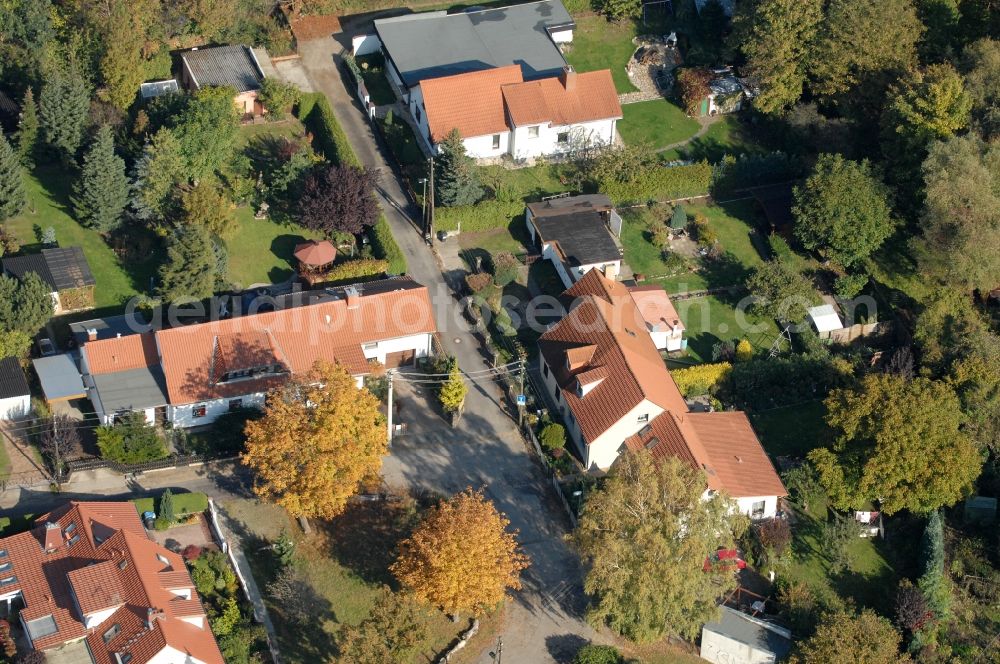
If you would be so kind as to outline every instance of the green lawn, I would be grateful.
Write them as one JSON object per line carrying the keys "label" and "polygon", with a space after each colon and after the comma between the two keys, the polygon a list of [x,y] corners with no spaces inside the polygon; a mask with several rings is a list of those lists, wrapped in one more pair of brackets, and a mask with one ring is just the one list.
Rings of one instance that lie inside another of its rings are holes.
{"label": "green lawn", "polygon": [[562,164],[545,163],[530,167],[511,169],[497,165],[485,166],[480,169],[482,183],[491,190],[497,192],[508,200],[524,199],[528,201],[536,201],[546,196],[569,191],[572,187],[566,172],[567,166]]}
{"label": "green lawn", "polygon": [[734,114],[721,117],[710,125],[706,133],[683,146],[660,153],[661,160],[669,161],[679,159],[701,160],[705,159],[712,163],[719,162],[725,154],[736,155],[761,151],[761,147],[753,138],[748,128]]}
{"label": "green lawn", "polygon": [[710,362],[713,358],[713,348],[716,343],[738,339],[748,339],[758,353],[767,352],[779,332],[776,324],[773,320],[752,315],[746,311],[747,302],[744,296],[730,297],[721,295],[675,300],[674,304],[685,327],[685,336],[688,340],[688,350],[690,358],[702,362]]}
{"label": "green lawn", "polygon": [[255,283],[276,283],[287,279],[293,272],[293,253],[295,245],[309,239],[319,239],[322,234],[294,225],[281,224],[271,220],[254,220],[253,211],[247,207],[236,209],[238,224],[237,231],[226,240],[229,256],[228,280],[236,286],[245,288]]}
{"label": "green lawn", "polygon": [[674,103],[665,99],[647,101],[623,105],[623,118],[618,124],[618,128],[624,141],[629,144],[647,144],[656,149],[685,140],[697,133],[699,126],[697,121],[689,117]]}
{"label": "green lawn", "polygon": [[815,401],[806,403],[753,413],[750,416],[754,428],[767,452],[773,456],[784,456],[803,457],[811,450],[829,443],[833,434],[824,421],[826,409],[822,401]]}
{"label": "green lawn", "polygon": [[300,121],[290,114],[286,114],[282,120],[241,126],[237,143],[237,148],[245,148],[255,137],[266,136],[292,138],[303,137],[306,132],[304,127]]}
{"label": "green lawn", "polygon": [[631,41],[636,34],[635,24],[630,21],[624,21],[618,24],[610,22],[600,16],[591,16],[577,19],[573,39],[572,47],[566,55],[567,61],[579,72],[585,72],[606,69],[611,70],[617,91],[621,94],[638,90],[629,80],[625,68],[636,47]]}
{"label": "green lawn", "polygon": [[7,453],[5,445],[0,444],[0,479],[8,476],[10,472],[11,466],[9,457]]}
{"label": "green lawn", "polygon": [[5,225],[17,236],[25,250],[32,251],[37,242],[34,227],[55,229],[58,243],[63,247],[81,246],[96,281],[95,295],[97,308],[118,308],[136,294],[147,292],[150,278],[155,274],[160,254],[158,243],[152,245],[153,257],[146,251],[142,260],[126,266],[96,231],[81,226],[72,216],[72,209],[69,200],[73,177],[54,164],[38,167],[33,174],[26,174],[25,180],[28,197],[28,206],[22,215],[8,220]]}

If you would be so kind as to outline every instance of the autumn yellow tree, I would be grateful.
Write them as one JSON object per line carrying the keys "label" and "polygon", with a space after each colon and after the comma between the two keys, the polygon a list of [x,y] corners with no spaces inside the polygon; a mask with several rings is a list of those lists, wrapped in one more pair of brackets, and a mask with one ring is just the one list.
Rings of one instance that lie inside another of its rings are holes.
{"label": "autumn yellow tree", "polygon": [[506,531],[510,522],[481,493],[468,489],[433,508],[417,527],[411,537],[401,543],[399,558],[390,569],[401,583],[411,588],[415,597],[439,607],[452,616],[471,611],[477,614],[503,600],[507,589],[520,589],[520,572],[529,566],[529,558],[520,550],[515,533]]}
{"label": "autumn yellow tree", "polygon": [[282,506],[294,516],[332,518],[341,512],[362,481],[378,473],[382,458],[387,452],[387,433],[377,400],[369,391],[356,389],[354,378],[343,367],[320,361],[308,373],[269,393],[264,417],[246,425],[246,448],[241,461],[255,473],[254,493],[262,499]]}

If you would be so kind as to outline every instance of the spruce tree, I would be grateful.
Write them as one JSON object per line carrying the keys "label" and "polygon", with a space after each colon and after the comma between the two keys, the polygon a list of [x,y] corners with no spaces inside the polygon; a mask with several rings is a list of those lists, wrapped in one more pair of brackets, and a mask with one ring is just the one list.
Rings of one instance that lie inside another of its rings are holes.
{"label": "spruce tree", "polygon": [[203,226],[195,224],[182,227],[174,232],[168,241],[166,262],[160,267],[160,294],[165,300],[172,301],[199,300],[211,296],[214,290],[217,261],[216,254],[210,234]]}
{"label": "spruce tree", "polygon": [[114,153],[114,143],[110,127],[106,125],[99,129],[93,143],[85,156],[80,176],[74,186],[72,201],[76,215],[83,225],[96,229],[102,233],[108,233],[120,225],[123,212],[128,200],[129,185],[125,172],[125,162]]}
{"label": "spruce tree", "polygon": [[39,120],[33,90],[29,87],[24,95],[19,123],[15,137],[18,155],[22,163],[27,167],[32,166],[34,153],[38,138],[39,128]]}
{"label": "spruce tree", "polygon": [[81,76],[74,71],[55,71],[47,77],[41,91],[38,109],[41,125],[46,143],[61,153],[63,159],[73,159],[82,142],[84,125],[89,109],[89,92]]}
{"label": "spruce tree", "polygon": [[440,152],[435,164],[435,189],[438,204],[445,206],[470,205],[476,203],[483,196],[483,189],[476,174],[474,161],[467,156],[464,144],[458,130],[454,128],[440,145]]}
{"label": "spruce tree", "polygon": [[160,503],[159,516],[170,523],[176,522],[176,516],[173,498],[173,494],[168,487],[161,496]]}
{"label": "spruce tree", "polygon": [[0,131],[0,222],[18,214],[23,210],[26,200],[21,165],[16,154]]}

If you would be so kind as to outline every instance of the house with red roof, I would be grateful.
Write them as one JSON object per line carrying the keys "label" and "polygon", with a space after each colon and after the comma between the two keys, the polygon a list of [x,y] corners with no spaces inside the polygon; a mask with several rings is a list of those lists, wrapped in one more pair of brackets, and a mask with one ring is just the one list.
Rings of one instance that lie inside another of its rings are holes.
{"label": "house with red roof", "polygon": [[306,373],[320,360],[344,366],[361,386],[374,361],[392,369],[431,354],[436,325],[427,288],[407,278],[397,278],[314,292],[315,297],[286,308],[137,334],[85,341],[80,349],[81,369],[88,394],[102,422],[109,424],[126,412],[144,412],[147,422],[170,422],[175,428],[208,425],[222,414],[246,407],[263,407],[266,392],[296,374]]}
{"label": "house with red roof", "polygon": [[569,313],[539,338],[540,370],[545,385],[587,469],[602,471],[609,469],[624,451],[648,450],[655,459],[670,456],[682,459],[704,473],[707,492],[724,492],[736,501],[740,510],[755,519],[775,516],[778,499],[787,493],[744,412],[691,412],[658,352],[633,293],[620,283],[606,278],[599,269],[590,270],[563,295],[574,300]]}
{"label": "house with red roof", "polygon": [[0,603],[6,603],[7,612],[19,607],[20,623],[33,649],[42,651],[82,642],[78,650],[81,664],[87,661],[99,664],[225,664],[202,604],[182,557],[148,539],[134,504],[127,502],[71,502],[36,519],[33,530],[0,539]]}
{"label": "house with red roof", "polygon": [[519,63],[496,68],[424,80],[410,94],[411,111],[424,138],[436,148],[452,130],[458,130],[468,154],[476,158],[494,158],[507,155],[517,160],[564,154],[585,148],[611,144],[614,140],[617,122],[623,115],[609,69],[578,74],[569,64],[557,75],[535,80],[524,80]]}

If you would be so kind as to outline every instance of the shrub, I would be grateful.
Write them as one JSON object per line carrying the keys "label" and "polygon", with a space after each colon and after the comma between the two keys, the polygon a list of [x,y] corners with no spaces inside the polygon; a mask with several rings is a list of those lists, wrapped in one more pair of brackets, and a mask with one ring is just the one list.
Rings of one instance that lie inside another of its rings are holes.
{"label": "shrub", "polygon": [[696,213],[692,222],[695,238],[699,246],[706,247],[714,246],[718,240],[717,234],[709,223],[707,217],[700,213]]}
{"label": "shrub", "polygon": [[345,260],[336,264],[323,275],[324,281],[332,283],[348,283],[355,281],[380,277],[387,273],[388,265],[387,260],[372,258],[357,258]]}
{"label": "shrub", "polygon": [[295,545],[293,540],[289,537],[287,533],[283,531],[272,545],[272,549],[279,562],[283,567],[291,564],[294,559],[294,549]]}
{"label": "shrub", "polygon": [[175,508],[173,498],[173,494],[169,488],[162,493],[160,500],[160,516],[169,523],[176,521]]}
{"label": "shrub", "polygon": [[446,207],[435,208],[435,229],[443,231],[453,231],[458,230],[460,225],[462,232],[477,232],[505,228],[520,218],[523,224],[524,202],[519,200],[512,201],[489,200],[473,205]]}
{"label": "shrub", "polygon": [[506,251],[502,251],[491,255],[491,269],[496,285],[504,287],[517,279],[520,264],[516,258],[512,253]]}
{"label": "shrub", "polygon": [[868,275],[864,274],[845,274],[836,278],[834,285],[834,291],[837,296],[842,299],[850,299],[856,297],[862,290],[868,281]]}
{"label": "shrub", "polygon": [[203,551],[201,547],[191,544],[184,548],[181,555],[184,560],[190,563],[197,559],[201,556]]}
{"label": "shrub", "polygon": [[327,159],[334,163],[361,168],[361,164],[350,145],[345,133],[337,121],[327,98],[321,93],[303,93],[299,96],[296,115],[314,136],[314,147],[318,152],[322,152]]}
{"label": "shrub", "polygon": [[618,650],[612,646],[589,644],[582,647],[577,653],[573,660],[573,664],[621,664],[624,660]]}
{"label": "shrub", "polygon": [[125,464],[135,464],[164,458],[169,454],[158,432],[146,423],[142,413],[130,413],[117,424],[110,426],[102,426],[97,429],[97,442],[102,458]]}
{"label": "shrub", "polygon": [[561,424],[555,423],[548,423],[541,431],[539,435],[539,441],[543,448],[550,452],[555,450],[564,448],[566,441],[566,434],[565,429]]}
{"label": "shrub", "polygon": [[697,396],[715,392],[727,377],[732,369],[732,365],[726,361],[712,364],[703,364],[676,370],[670,372],[681,393],[686,397]]}
{"label": "shrub", "polygon": [[670,275],[691,270],[688,260],[681,254],[665,248],[662,253],[662,257],[666,273]]}
{"label": "shrub", "polygon": [[376,258],[382,259],[387,262],[386,273],[397,275],[405,274],[407,270],[406,258],[394,237],[384,215],[380,215],[379,219],[369,233],[373,252]]}
{"label": "shrub", "polygon": [[476,273],[472,274],[468,274],[465,278],[466,286],[471,294],[478,294],[488,287],[493,284],[493,277],[487,273]]}
{"label": "shrub", "polygon": [[716,195],[748,187],[784,182],[798,178],[805,172],[801,161],[782,152],[772,152],[763,154],[744,154],[738,158],[728,155],[715,165],[710,176],[712,193]]}
{"label": "shrub", "polygon": [[653,245],[661,248],[668,244],[671,236],[670,230],[665,226],[661,224],[655,224],[650,230],[650,240]]}
{"label": "shrub", "polygon": [[753,347],[749,340],[745,339],[741,339],[736,346],[735,351],[735,360],[738,362],[744,362],[752,359],[753,353]]}
{"label": "shrub", "polygon": [[799,402],[804,394],[815,395],[815,398],[824,398],[832,389],[846,385],[853,379],[853,367],[829,357],[796,355],[787,357],[759,357],[735,365],[718,387],[721,398],[741,409],[766,409]]}
{"label": "shrub", "polygon": [[171,521],[162,516],[157,516],[154,522],[154,526],[155,530],[160,531],[164,531],[168,529],[171,525]]}
{"label": "shrub", "polygon": [[637,172],[633,178],[623,181],[613,180],[597,183],[601,191],[607,195],[616,203],[620,205],[631,203],[646,203],[654,200],[658,201],[702,195],[708,192],[711,182],[712,168],[706,160],[692,165],[669,167],[665,167],[657,163],[647,164]]}
{"label": "shrub", "polygon": [[787,240],[781,235],[773,232],[769,235],[768,240],[770,248],[774,258],[782,260],[792,258],[794,254]]}
{"label": "shrub", "polygon": [[781,556],[790,544],[792,539],[792,535],[790,526],[787,520],[779,518],[772,518],[755,523],[755,533],[760,544],[763,549],[773,551],[775,556]]}
{"label": "shrub", "polygon": [[694,115],[698,113],[700,104],[711,92],[709,85],[713,76],[708,70],[699,68],[685,68],[678,72],[676,79],[680,98],[688,115]]}

